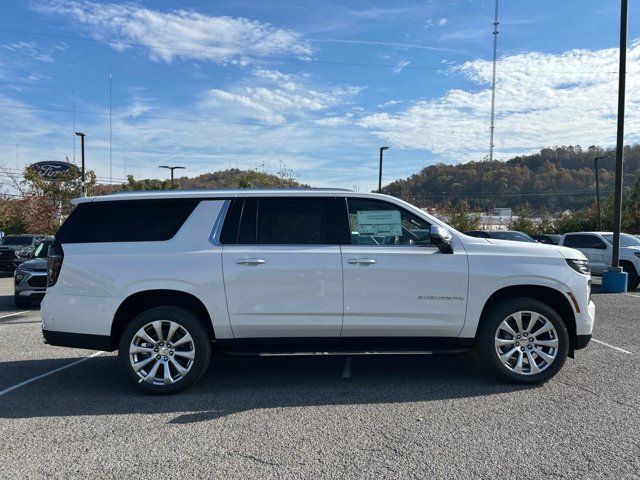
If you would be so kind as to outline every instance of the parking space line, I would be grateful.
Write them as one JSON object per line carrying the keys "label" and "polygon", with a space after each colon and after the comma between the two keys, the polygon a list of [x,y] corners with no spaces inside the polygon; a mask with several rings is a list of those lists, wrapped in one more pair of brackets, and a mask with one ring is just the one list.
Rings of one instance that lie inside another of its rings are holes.
{"label": "parking space line", "polygon": [[599,340],[592,338],[592,341],[605,346],[621,352],[627,354],[632,354],[632,352],[626,350],[619,347],[614,346]]}
{"label": "parking space line", "polygon": [[350,378],[351,372],[351,357],[346,357],[343,369],[342,378]]}
{"label": "parking space line", "polygon": [[0,319],[6,318],[14,316],[23,314],[29,312],[21,311],[20,312],[16,312],[5,315],[0,316]]}
{"label": "parking space line", "polygon": [[640,298],[640,295],[630,293],[626,292],[625,291],[625,295],[631,296],[636,298]]}
{"label": "parking space line", "polygon": [[56,373],[79,364],[92,358],[102,354],[104,351],[99,351],[90,355],[77,360],[71,363],[42,374],[29,379],[0,391],[0,397],[12,391],[22,387],[38,380]]}

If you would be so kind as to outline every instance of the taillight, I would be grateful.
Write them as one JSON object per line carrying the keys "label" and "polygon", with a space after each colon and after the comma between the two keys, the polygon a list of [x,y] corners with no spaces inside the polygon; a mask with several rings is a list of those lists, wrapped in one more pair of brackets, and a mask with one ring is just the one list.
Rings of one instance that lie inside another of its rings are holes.
{"label": "taillight", "polygon": [[57,282],[61,269],[64,257],[64,253],[61,245],[55,243],[50,246],[48,250],[47,265],[47,287],[51,287]]}

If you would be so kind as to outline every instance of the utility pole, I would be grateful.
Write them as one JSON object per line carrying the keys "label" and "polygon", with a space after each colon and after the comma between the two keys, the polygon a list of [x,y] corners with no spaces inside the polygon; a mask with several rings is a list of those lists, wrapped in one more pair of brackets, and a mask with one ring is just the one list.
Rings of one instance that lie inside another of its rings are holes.
{"label": "utility pole", "polygon": [[379,148],[379,164],[378,193],[381,193],[382,175],[383,155],[384,151],[389,149],[389,147],[388,146],[384,146]]}
{"label": "utility pole", "polygon": [[174,170],[179,169],[185,169],[185,167],[181,166],[169,166],[163,165],[158,167],[161,168],[169,169],[171,173],[171,189],[174,189]]}
{"label": "utility pole", "polygon": [[85,134],[81,132],[75,132],[75,135],[81,137],[81,197],[86,197],[85,169]]}
{"label": "utility pole", "polygon": [[492,77],[491,102],[490,139],[490,145],[489,160],[493,161],[494,141],[495,106],[496,75],[497,53],[498,25],[499,25],[498,18],[498,14],[499,0],[495,0],[495,7],[494,26],[493,37],[494,35],[493,44],[493,54]]}
{"label": "utility pole", "polygon": [[602,287],[603,292],[614,293],[621,293],[627,290],[627,274],[623,272],[619,264],[621,221],[623,176],[624,130],[626,73],[627,29],[628,17],[628,0],[621,0],[620,23],[619,72],[618,104],[617,127],[616,160],[614,208],[613,249],[611,266],[603,275]]}

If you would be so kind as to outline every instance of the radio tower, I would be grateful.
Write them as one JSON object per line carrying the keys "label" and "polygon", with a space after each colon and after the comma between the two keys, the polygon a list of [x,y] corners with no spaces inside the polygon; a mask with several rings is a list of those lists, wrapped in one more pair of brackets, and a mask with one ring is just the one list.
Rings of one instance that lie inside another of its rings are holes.
{"label": "radio tower", "polygon": [[496,0],[495,5],[494,29],[493,33],[494,37],[493,44],[493,54],[492,77],[491,102],[490,144],[489,161],[493,161],[494,141],[494,133],[495,111],[495,100],[496,78],[497,49],[498,29],[499,22],[498,21],[498,12],[499,0]]}

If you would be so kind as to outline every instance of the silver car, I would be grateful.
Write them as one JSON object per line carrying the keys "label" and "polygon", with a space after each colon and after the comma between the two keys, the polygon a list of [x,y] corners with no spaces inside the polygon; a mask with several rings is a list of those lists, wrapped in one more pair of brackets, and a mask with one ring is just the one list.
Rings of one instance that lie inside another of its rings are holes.
{"label": "silver car", "polygon": [[53,240],[44,240],[32,252],[28,260],[18,265],[14,273],[14,296],[16,307],[21,308],[26,308],[31,306],[35,303],[39,303],[45,295],[47,284],[47,254],[49,246],[53,243]]}

